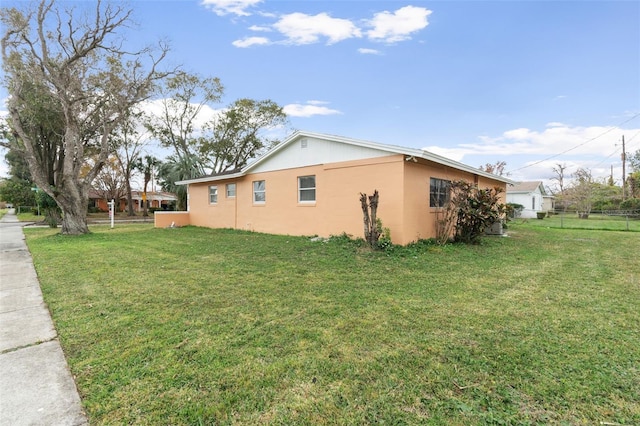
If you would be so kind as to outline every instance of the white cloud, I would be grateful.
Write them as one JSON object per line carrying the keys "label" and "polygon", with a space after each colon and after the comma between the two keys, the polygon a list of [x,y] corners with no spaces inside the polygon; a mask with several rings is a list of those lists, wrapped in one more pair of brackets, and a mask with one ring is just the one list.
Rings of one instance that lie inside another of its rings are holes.
{"label": "white cloud", "polygon": [[333,18],[324,12],[313,16],[301,13],[293,13],[282,16],[279,21],[274,24],[274,28],[287,37],[287,42],[293,44],[299,45],[315,43],[322,37],[327,38],[327,44],[333,44],[340,41],[356,37],[361,37],[361,31],[349,20],[337,18]]}
{"label": "white cloud", "polygon": [[338,110],[332,109],[322,105],[328,104],[327,102],[319,101],[309,101],[304,104],[290,104],[283,107],[283,111],[289,116],[296,117],[310,117],[318,115],[330,115],[343,114]]}
{"label": "white cloud", "polygon": [[252,31],[259,32],[271,32],[272,30],[270,27],[266,26],[251,25],[248,29]]}
{"label": "white cloud", "polygon": [[495,154],[527,154],[552,155],[565,153],[573,155],[588,155],[607,156],[611,154],[623,133],[640,131],[639,129],[624,130],[620,128],[599,126],[581,127],[574,127],[562,123],[552,122],[542,131],[537,131],[526,128],[521,128],[505,131],[501,136],[494,138],[484,137],[481,144],[461,144],[460,147],[467,148],[470,153]]}
{"label": "white cloud", "polygon": [[211,9],[219,16],[230,14],[241,16],[248,16],[252,14],[246,10],[261,3],[264,0],[202,0],[201,4]]}
{"label": "white cloud", "polygon": [[[594,178],[604,178],[610,175],[613,166],[615,180],[621,175],[621,163],[620,159],[621,145],[620,141],[623,134],[632,135],[640,132],[640,128],[625,129],[615,126],[610,127],[598,126],[579,127],[552,121],[541,130],[534,130],[527,128],[518,128],[505,131],[498,137],[478,136],[478,143],[465,143],[449,148],[434,146],[423,148],[426,150],[457,161],[465,161],[465,157],[484,158],[507,161],[507,170],[512,172],[511,178],[515,180],[529,180],[550,179],[552,167],[559,163],[568,165],[568,174],[573,173],[579,167],[591,168]],[[529,156],[526,162],[520,164],[517,156]]]}
{"label": "white cloud", "polygon": [[405,40],[410,39],[411,34],[425,28],[428,24],[428,16],[433,12],[425,8],[410,6],[405,6],[392,13],[387,11],[376,13],[372,19],[368,21],[368,25],[373,28],[366,33],[370,40],[381,41],[388,43],[393,43]]}
{"label": "white cloud", "polygon": [[364,48],[360,48],[359,47],[358,52],[362,54],[367,54],[380,55],[381,53],[381,52],[375,49]]}
{"label": "white cloud", "polygon": [[546,124],[546,127],[567,127],[567,125],[561,122],[551,122]]}
{"label": "white cloud", "polygon": [[260,45],[265,45],[270,44],[269,39],[264,37],[246,37],[246,38],[232,42],[233,46],[241,48],[246,48],[251,46]]}

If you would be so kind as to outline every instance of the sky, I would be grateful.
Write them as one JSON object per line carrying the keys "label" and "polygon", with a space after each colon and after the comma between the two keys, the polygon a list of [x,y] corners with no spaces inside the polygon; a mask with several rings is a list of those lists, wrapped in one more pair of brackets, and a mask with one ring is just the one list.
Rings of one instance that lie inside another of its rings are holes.
{"label": "sky", "polygon": [[[139,0],[129,2],[136,24],[128,33],[130,43],[152,43],[162,38],[172,46],[167,63],[204,76],[219,77],[226,90],[219,109],[239,98],[269,99],[283,106],[291,124],[285,131],[296,129],[427,150],[476,167],[504,160],[511,180],[541,180],[552,186],[553,167],[562,163],[570,174],[580,167],[590,168],[594,177],[604,179],[612,175],[619,185],[622,178],[622,137],[630,154],[640,149],[640,1],[436,1],[406,0],[380,1],[356,0],[302,1],[242,0]],[[25,6],[29,2],[3,0],[3,5]],[[6,174],[6,165],[1,165],[0,175]],[[6,98],[6,91],[0,91],[0,98]]]}

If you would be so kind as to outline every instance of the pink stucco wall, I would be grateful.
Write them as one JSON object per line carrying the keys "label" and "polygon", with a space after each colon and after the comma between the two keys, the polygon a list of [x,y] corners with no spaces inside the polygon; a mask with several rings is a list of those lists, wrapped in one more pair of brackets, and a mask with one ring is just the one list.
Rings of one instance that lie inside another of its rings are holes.
{"label": "pink stucco wall", "polygon": [[[384,226],[390,228],[393,242],[397,244],[407,244],[418,239],[435,237],[435,209],[429,207],[430,177],[452,180],[465,179],[473,182],[477,177],[469,173],[423,160],[417,163],[405,161],[405,155],[392,155],[384,157],[251,174],[238,178],[189,185],[189,214],[180,215],[156,212],[156,226],[169,226],[172,220],[181,226],[187,222],[192,225],[217,228],[235,228],[277,234],[330,236],[345,232],[355,237],[363,237],[363,224],[359,195],[362,191],[370,196],[376,188],[381,196],[377,214]],[[316,175],[316,201],[312,203],[298,203],[298,176]],[[264,180],[266,184],[266,203],[260,204],[253,203],[253,181]],[[214,204],[209,203],[209,188],[212,184],[218,187],[218,202]],[[504,183],[484,178],[478,182],[481,187],[505,186]],[[236,183],[236,197],[226,197],[227,183]]]}

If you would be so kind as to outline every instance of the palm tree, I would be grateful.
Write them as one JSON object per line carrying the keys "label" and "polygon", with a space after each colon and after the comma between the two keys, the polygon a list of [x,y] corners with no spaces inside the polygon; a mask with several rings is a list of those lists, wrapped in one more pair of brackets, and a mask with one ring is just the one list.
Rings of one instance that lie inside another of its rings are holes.
{"label": "palm tree", "polygon": [[143,198],[142,197],[143,205],[143,216],[148,218],[147,186],[152,177],[154,168],[160,164],[160,161],[156,158],[152,156],[146,155],[142,161],[138,165],[139,170],[143,173],[144,177]]}
{"label": "palm tree", "polygon": [[175,185],[175,182],[185,180],[201,177],[205,174],[201,159],[194,155],[181,157],[169,156],[165,162],[158,168],[158,176],[162,184],[163,190],[175,193],[178,197],[177,206],[177,210],[186,210],[187,191],[185,185]]}

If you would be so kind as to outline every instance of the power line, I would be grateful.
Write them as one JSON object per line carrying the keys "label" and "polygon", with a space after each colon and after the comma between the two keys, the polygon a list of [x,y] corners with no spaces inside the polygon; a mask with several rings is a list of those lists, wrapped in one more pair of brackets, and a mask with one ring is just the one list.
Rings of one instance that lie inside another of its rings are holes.
{"label": "power line", "polygon": [[559,153],[555,154],[543,159],[522,167],[510,171],[507,173],[511,173],[528,168],[562,155],[574,150],[607,134],[623,125],[632,120],[640,116],[640,113],[638,113],[633,116],[617,125],[612,127],[598,135],[586,141],[568,149]]}

